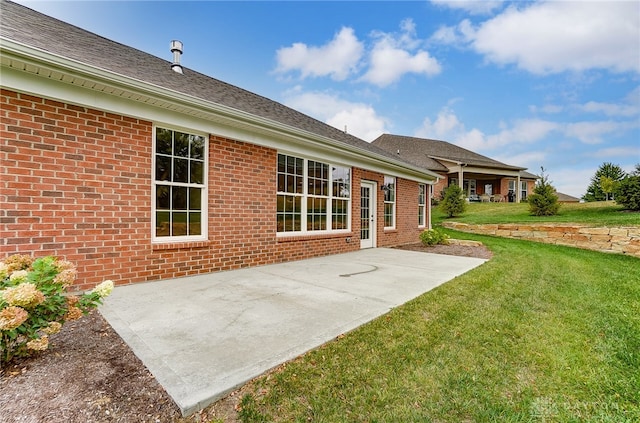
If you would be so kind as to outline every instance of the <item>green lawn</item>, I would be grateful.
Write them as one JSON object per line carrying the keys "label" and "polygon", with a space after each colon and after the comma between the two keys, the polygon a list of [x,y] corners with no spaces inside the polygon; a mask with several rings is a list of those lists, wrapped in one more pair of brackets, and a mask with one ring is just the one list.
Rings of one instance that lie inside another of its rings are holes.
{"label": "green lawn", "polygon": [[241,416],[243,422],[462,422],[640,422],[640,259],[530,242],[455,233],[455,237],[481,240],[495,253],[492,260],[333,342],[307,354],[251,384],[249,393],[243,397]]}
{"label": "green lawn", "polygon": [[[570,203],[562,204],[558,215],[546,217],[531,216],[527,203],[471,203],[467,205],[467,212],[461,216],[450,219],[460,222],[472,224],[512,223],[539,222],[572,223],[581,223],[602,226],[635,226],[640,225],[640,213],[625,211],[613,202],[594,202],[590,203]],[[433,223],[437,224],[446,219],[446,215],[434,206],[433,211]]]}

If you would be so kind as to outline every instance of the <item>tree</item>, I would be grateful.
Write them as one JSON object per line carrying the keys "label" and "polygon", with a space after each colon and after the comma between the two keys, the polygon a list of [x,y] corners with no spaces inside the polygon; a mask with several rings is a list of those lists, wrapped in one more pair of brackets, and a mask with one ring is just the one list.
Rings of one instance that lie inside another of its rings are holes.
{"label": "tree", "polygon": [[540,178],[537,182],[533,192],[528,198],[530,212],[534,215],[539,216],[549,216],[557,214],[560,207],[560,203],[558,203],[558,197],[555,189],[551,184],[544,172],[544,168],[542,166]]}
{"label": "tree", "polygon": [[444,197],[440,205],[441,210],[446,213],[448,217],[453,217],[461,214],[465,212],[466,208],[466,201],[465,201],[462,189],[457,185],[452,185],[444,190]]}
{"label": "tree", "polygon": [[633,173],[621,180],[616,186],[614,191],[615,193],[615,198],[617,203],[622,205],[627,209],[636,211],[640,211],[640,164],[637,164]]}
{"label": "tree", "polygon": [[614,181],[611,177],[605,176],[604,176],[600,178],[600,187],[605,195],[605,200],[607,201],[613,199],[612,197],[611,197],[616,186],[618,182],[619,181]]}
{"label": "tree", "polygon": [[586,193],[582,198],[586,201],[604,201],[608,199],[608,193],[605,193],[602,187],[602,177],[610,178],[614,183],[614,185],[626,176],[625,172],[620,167],[609,162],[604,162],[598,169],[592,178]]}

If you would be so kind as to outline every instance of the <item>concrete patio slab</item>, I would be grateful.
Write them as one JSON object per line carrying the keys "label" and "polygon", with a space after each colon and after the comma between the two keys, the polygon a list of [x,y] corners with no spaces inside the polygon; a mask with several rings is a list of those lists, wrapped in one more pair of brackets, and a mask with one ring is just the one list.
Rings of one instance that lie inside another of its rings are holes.
{"label": "concrete patio slab", "polygon": [[394,249],[378,248],[299,261],[155,282],[116,287],[111,295],[100,308],[100,312],[146,366],[186,415],[205,407],[253,378],[330,340],[357,327],[485,262],[483,259],[440,255]]}

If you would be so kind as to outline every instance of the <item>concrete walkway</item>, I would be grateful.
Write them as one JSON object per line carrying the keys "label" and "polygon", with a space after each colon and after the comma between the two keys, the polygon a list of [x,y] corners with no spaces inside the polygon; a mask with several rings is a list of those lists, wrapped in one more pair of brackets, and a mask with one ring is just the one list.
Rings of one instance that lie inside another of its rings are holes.
{"label": "concrete walkway", "polygon": [[274,367],[363,324],[483,263],[483,259],[440,255],[384,248],[378,248],[281,264],[117,287],[100,308],[101,313],[152,373],[186,415],[205,407],[255,377]]}

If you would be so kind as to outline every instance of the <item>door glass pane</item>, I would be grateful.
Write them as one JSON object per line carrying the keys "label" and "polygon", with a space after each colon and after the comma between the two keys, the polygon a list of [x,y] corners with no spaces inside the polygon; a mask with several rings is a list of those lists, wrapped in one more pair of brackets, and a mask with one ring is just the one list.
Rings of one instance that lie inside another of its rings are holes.
{"label": "door glass pane", "polygon": [[361,187],[361,239],[370,239],[370,187]]}

